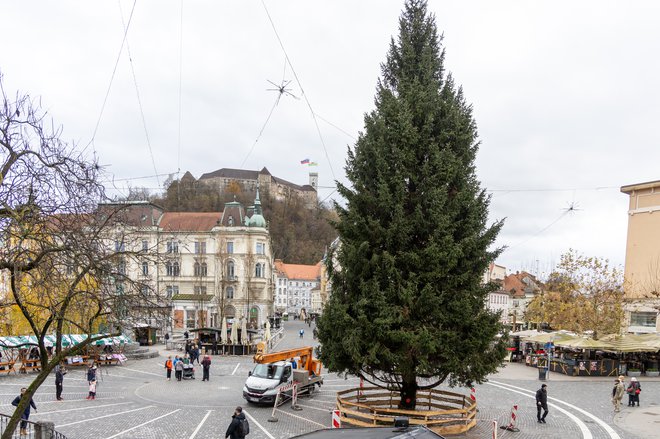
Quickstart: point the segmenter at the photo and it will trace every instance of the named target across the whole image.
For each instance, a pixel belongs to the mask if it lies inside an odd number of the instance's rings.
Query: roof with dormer
[[[163,231],[179,232],[181,231],[194,232],[201,232],[210,231],[215,227],[220,225],[222,214],[218,212],[167,212],[162,215],[159,225]]]

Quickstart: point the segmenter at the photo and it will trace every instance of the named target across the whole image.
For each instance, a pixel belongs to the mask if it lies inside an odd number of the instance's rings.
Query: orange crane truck
[[[273,404],[280,389],[296,382],[299,394],[304,392],[311,393],[323,384],[323,378],[321,374],[322,363],[313,357],[313,347],[303,347],[265,354],[265,343],[258,343],[257,352],[253,358],[256,364],[253,370],[249,373],[243,389],[243,396],[249,403]]]

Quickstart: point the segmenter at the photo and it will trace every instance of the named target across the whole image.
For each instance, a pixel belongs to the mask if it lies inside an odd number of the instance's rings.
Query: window
[[[120,240],[116,240],[115,243],[115,251],[117,252],[121,252],[125,251],[125,246],[124,242]]]
[[[255,277],[260,278],[264,277],[264,264],[260,263],[257,263],[255,269]]]
[[[179,263],[175,261],[175,262],[168,261],[166,264],[166,275],[169,276],[179,276],[180,274],[180,268]]]
[[[234,221],[233,216],[230,215],[228,218],[228,226],[234,226]]]
[[[194,276],[204,277],[208,275],[208,270],[206,262],[200,263],[195,262],[197,263],[194,263]]]
[[[149,294],[149,287],[146,285],[141,285],[140,288],[140,292],[142,296],[145,296]]]
[[[68,275],[72,275],[74,272],[74,264],[70,262],[69,261],[66,265],[66,274]]]
[[[231,280],[235,278],[235,265],[233,261],[228,261],[227,264],[227,272],[228,280],[229,278]]]
[[[118,274],[123,275],[127,274],[126,273],[126,263],[124,260],[120,260],[118,263],[117,270]]]
[[[116,294],[121,295],[124,293],[124,285],[122,283],[118,283],[117,285],[116,283]]]
[[[142,263],[142,275],[144,276],[148,276],[149,274],[149,266],[148,262],[144,261]]]
[[[178,244],[178,242],[174,240],[171,240],[167,242],[167,253],[179,253]]]
[[[229,254],[233,254],[234,252],[234,243],[230,241],[231,242],[227,242],[227,253]]]
[[[190,329],[195,328],[195,322],[196,312],[193,310],[186,310],[186,328]]]
[[[166,293],[168,298],[171,298],[179,293],[179,289],[178,285],[170,285],[166,286]]]
[[[204,241],[198,241],[194,243],[195,254],[206,254],[206,242]]]
[[[147,253],[149,249],[149,245],[148,241],[144,240],[142,242],[142,251],[143,253]]]
[[[226,288],[226,298],[229,299],[233,299],[234,297],[234,288],[230,286]]]
[[[265,243],[261,243],[259,242],[257,243],[256,244],[256,254],[263,255],[265,254]]]
[[[194,294],[206,295],[207,293],[207,287],[205,286],[194,286]]]
[[[655,312],[631,312],[630,322],[630,326],[655,327],[656,323],[657,313]]]

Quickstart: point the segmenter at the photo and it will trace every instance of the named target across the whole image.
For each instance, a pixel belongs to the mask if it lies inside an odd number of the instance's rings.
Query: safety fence
[[[68,439],[64,435],[56,431],[52,422],[41,422],[23,421],[23,423],[19,422],[11,438],[22,439]],[[0,414],[0,434],[4,434],[11,417],[4,414]]]
[[[423,425],[439,434],[460,434],[468,431],[476,425],[477,405],[470,397],[462,394],[434,389],[417,391],[417,401],[415,410],[398,409],[400,393],[396,391],[390,391],[377,387],[360,387],[337,392],[337,407],[339,411],[341,423],[364,427],[388,425],[394,425],[395,418],[402,417],[407,417],[410,425]]]

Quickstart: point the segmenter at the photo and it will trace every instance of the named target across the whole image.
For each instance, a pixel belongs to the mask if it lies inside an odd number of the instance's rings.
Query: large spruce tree
[[[484,272],[500,251],[491,248],[502,223],[488,224],[489,199],[476,177],[474,161],[478,148],[477,132],[470,105],[466,103],[461,89],[444,70],[444,53],[433,15],[428,13],[424,0],[408,0],[400,19],[398,41],[393,39],[378,84],[374,110],[365,116],[365,129],[348,155],[346,171],[352,187],[339,185],[339,191],[346,200],[345,207],[336,206],[340,219],[337,225],[341,243],[330,266],[332,293],[319,324],[322,361],[330,371],[359,375],[375,384],[400,390],[400,408],[415,408],[417,389],[434,387],[447,380],[452,385],[470,385],[496,370],[504,355],[504,343],[496,338],[502,328],[498,316],[485,309],[485,300],[492,286],[482,284]]]

